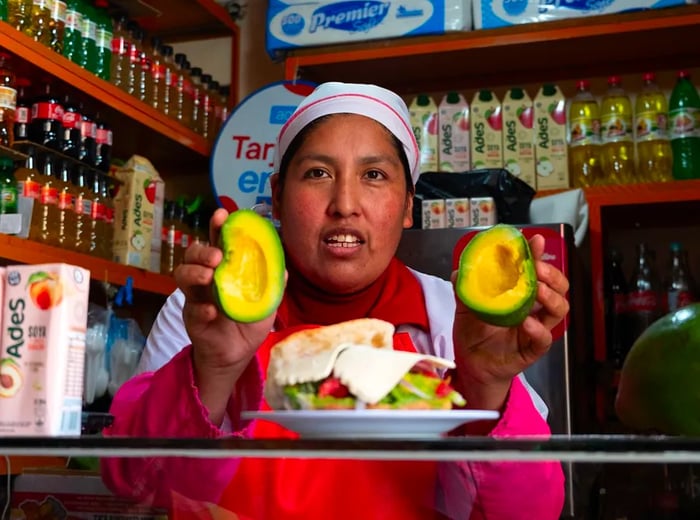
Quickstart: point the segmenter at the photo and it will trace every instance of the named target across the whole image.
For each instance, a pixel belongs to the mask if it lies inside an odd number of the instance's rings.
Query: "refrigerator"
[[[549,410],[547,420],[553,435],[571,435],[573,430],[571,364],[573,359],[571,313],[552,331],[554,342],[548,353],[525,371],[525,376],[530,384],[544,400]],[[452,271],[456,269],[461,251],[481,228],[447,229],[405,229],[396,256],[411,268],[449,280]],[[558,268],[571,280],[570,261],[574,247],[573,230],[569,224],[517,225],[527,239],[538,233],[545,237],[545,249],[542,259]],[[562,518],[574,518],[573,479],[571,464],[563,464],[567,483],[565,507]]]

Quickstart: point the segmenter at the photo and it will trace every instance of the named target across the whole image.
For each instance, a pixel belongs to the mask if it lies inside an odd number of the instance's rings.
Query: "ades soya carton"
[[[80,436],[82,404],[84,360],[90,272],[82,268],[66,264],[13,265],[6,268],[2,312],[2,330],[0,362],[0,436]]]

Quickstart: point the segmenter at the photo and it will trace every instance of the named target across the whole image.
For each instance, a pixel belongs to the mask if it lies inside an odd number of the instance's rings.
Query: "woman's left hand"
[[[453,336],[457,368],[455,384],[465,397],[470,408],[489,409],[499,409],[503,406],[513,378],[532,364],[548,351],[552,343],[552,330],[569,312],[569,303],[565,296],[569,288],[569,282],[560,270],[541,260],[544,249],[544,237],[535,234],[529,242],[535,263],[538,282],[536,303],[532,313],[518,326],[510,328],[497,327],[482,322],[457,299]]]

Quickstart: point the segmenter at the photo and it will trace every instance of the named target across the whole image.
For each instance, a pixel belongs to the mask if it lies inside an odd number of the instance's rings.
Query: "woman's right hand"
[[[214,271],[224,256],[218,247],[194,244],[186,250],[183,264],[177,267],[174,274],[177,285],[184,294],[183,320],[192,344],[194,374],[201,401],[209,410],[212,423],[219,425],[223,419],[227,405],[238,379],[252,359],[259,347],[272,329],[276,312],[261,321],[250,323],[241,323],[231,320],[219,309],[214,300],[213,283]],[[217,209],[210,220],[210,244],[218,244],[220,229],[229,214],[225,209]]]

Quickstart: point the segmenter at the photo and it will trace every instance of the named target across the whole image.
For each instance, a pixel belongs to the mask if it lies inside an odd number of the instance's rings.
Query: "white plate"
[[[319,411],[247,411],[242,413],[243,419],[264,419],[296,432],[305,438],[352,438],[397,439],[437,437],[465,423],[481,420],[491,420],[499,418],[499,412],[490,410],[323,410]]]

